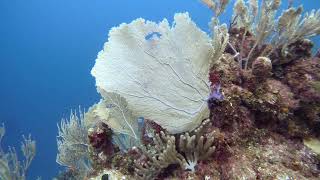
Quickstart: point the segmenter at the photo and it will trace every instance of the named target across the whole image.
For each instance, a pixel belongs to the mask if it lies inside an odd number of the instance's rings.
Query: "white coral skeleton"
[[[191,20],[188,13],[179,13],[174,16],[174,22],[172,28],[166,19],[159,23],[150,22],[140,18],[128,24],[122,24],[118,27],[112,29],[109,34],[108,42],[104,44],[104,49],[99,53],[96,63],[92,70],[92,74],[96,79],[96,84],[98,88],[108,92],[116,93],[125,98],[128,103],[128,107],[137,118],[141,116],[154,121],[173,134],[189,131],[194,129],[207,117],[209,112],[206,101],[210,91],[209,86],[208,76],[210,60],[213,50],[211,40],[207,34],[199,29]]]

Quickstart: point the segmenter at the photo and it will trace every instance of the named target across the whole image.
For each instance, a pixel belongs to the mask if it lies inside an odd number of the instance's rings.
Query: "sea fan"
[[[138,125],[137,119],[139,118],[133,116],[131,111],[127,108],[128,104],[126,100],[118,94],[114,93],[105,92],[101,89],[100,92],[105,99],[103,103],[105,107],[105,111],[109,111],[108,112],[109,115],[107,119],[103,119],[103,122],[107,124],[116,133],[125,134],[137,139],[139,138]]]
[[[128,104],[125,98],[121,97],[119,94],[115,93],[107,92],[99,88],[99,91],[105,99],[102,100],[98,103],[92,106],[86,114],[86,119],[93,124],[97,124],[101,122],[107,125],[112,129],[113,133],[113,142],[118,145],[118,146],[122,151],[126,151],[130,148],[134,146],[140,146],[141,129],[144,123],[139,123],[139,118],[135,117],[130,109],[128,109]]]
[[[110,31],[108,42],[104,45],[104,50],[99,53],[94,67],[91,72],[96,79],[96,86],[104,91],[116,93],[125,98],[128,103],[128,109],[132,110],[133,116],[137,117],[141,116],[154,121],[166,129],[171,133],[178,133],[188,131],[197,127],[204,118],[208,117],[209,112],[206,101],[210,91],[208,79],[209,61],[212,55],[212,47],[210,38],[193,23],[187,13],[175,14],[173,26],[171,28],[166,18],[158,24],[140,18],[128,24],[122,24],[118,27],[114,28]],[[102,95],[106,100],[110,98],[102,93]]]

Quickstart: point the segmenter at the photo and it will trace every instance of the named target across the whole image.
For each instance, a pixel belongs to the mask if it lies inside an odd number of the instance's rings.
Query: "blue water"
[[[124,22],[129,22],[136,18],[141,17],[149,20],[160,21],[165,17],[171,22],[175,12],[183,12],[188,11],[192,18],[202,30],[209,32],[208,24],[211,14],[209,10],[197,0],[161,0],[156,1],[144,0],[34,0],[0,0],[0,122],[4,122],[7,130],[2,147],[12,146],[20,147],[21,135],[31,133],[33,138],[37,141],[37,155],[28,172],[28,179],[34,179],[40,175],[44,180],[50,179],[58,173],[59,169],[64,170],[55,161],[57,150],[56,144],[57,124],[62,117],[68,117],[71,109],[77,109],[80,104],[82,108],[88,108],[100,98],[96,92],[94,79],[90,76],[90,71],[93,66],[97,54],[102,48],[110,28]],[[296,1],[296,5],[303,3],[306,10],[320,7],[320,3],[315,4],[315,1],[304,0],[306,1]],[[231,15],[232,3],[228,6],[228,10],[222,17],[222,21],[228,22]]]

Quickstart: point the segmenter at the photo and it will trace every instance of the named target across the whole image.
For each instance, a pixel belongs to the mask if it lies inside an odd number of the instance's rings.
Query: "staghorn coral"
[[[23,136],[23,141],[21,145],[21,150],[24,156],[24,161],[19,161],[15,148],[9,148],[9,152],[4,152],[2,148],[1,147],[1,141],[5,133],[5,128],[3,124],[1,128],[0,126],[0,179],[7,180],[25,180],[26,178],[26,173],[31,164],[31,163],[35,156],[36,152],[36,143],[33,139],[32,141],[30,134],[28,137]]]

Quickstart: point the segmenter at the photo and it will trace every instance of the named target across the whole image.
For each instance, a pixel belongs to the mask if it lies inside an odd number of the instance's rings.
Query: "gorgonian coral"
[[[142,19],[138,19],[128,24],[122,24],[118,27],[111,30],[109,34],[109,38],[103,50],[99,54],[94,67],[91,72],[96,79],[97,87],[105,91],[117,93],[128,101],[128,107],[132,112],[134,116],[142,116],[155,122],[165,128],[171,133],[178,133],[193,129],[199,125],[202,119],[208,117],[208,109],[206,104],[206,100],[209,94],[209,87],[207,77],[209,70],[209,60],[212,54],[213,49],[211,45],[209,36],[198,28],[191,20],[187,12],[174,15],[175,20],[174,25],[170,27],[168,21],[164,20],[158,24]],[[154,34],[153,36],[146,38],[149,34]],[[103,95],[104,99],[109,99]],[[155,32],[161,36],[155,35]]]
[[[246,32],[242,35],[242,39],[240,49],[240,56],[239,61],[244,61],[245,65],[245,69],[249,68],[248,66],[254,58],[253,56],[256,51],[261,51],[261,46],[267,43],[271,43],[273,48],[263,50],[258,56],[271,56],[279,47],[283,56],[285,56],[290,52],[287,47],[294,42],[320,34],[319,28],[320,20],[319,21],[320,12],[314,10],[302,16],[303,9],[301,6],[297,8],[290,7],[289,9],[283,11],[281,15],[277,18],[276,14],[278,11],[281,0],[262,0],[260,8],[258,8],[257,2],[253,0],[246,3],[242,0],[237,0],[234,6],[234,13],[233,17],[235,20],[232,28],[244,28]],[[248,54],[244,55],[243,52],[243,48],[247,33],[253,33],[255,36],[255,41]]]
[[[5,128],[3,124],[0,128],[0,179],[7,180],[25,180],[26,178],[26,173],[32,162],[35,156],[36,152],[36,141],[32,140],[30,135],[26,137],[24,136],[23,135],[23,140],[21,146],[21,150],[23,154],[25,159],[22,161],[19,160],[18,155],[15,149],[10,147],[8,152],[6,152],[2,149],[1,145],[1,141],[5,133]]]
[[[319,11],[314,11],[302,17],[302,8],[290,7],[277,17],[281,0],[262,0],[260,5],[257,0],[236,0],[233,18],[229,28],[226,24],[219,24],[218,18],[226,8],[227,0],[202,0],[213,12],[211,23],[212,37],[199,29],[186,13],[175,14],[173,25],[171,27],[166,19],[159,23],[150,22],[140,18],[128,24],[124,23],[112,29],[102,51],[98,55],[92,74],[95,78],[98,91],[102,97],[100,102],[91,107],[84,117],[87,119],[89,134],[81,134],[82,139],[88,138],[91,160],[96,167],[92,173],[106,173],[96,177],[115,177],[139,179],[163,179],[170,178],[191,179],[207,178],[226,179],[245,178],[253,179],[286,177],[311,178],[318,178],[320,170],[314,167],[319,162],[302,143],[303,138],[319,136],[318,130],[320,109],[319,102],[319,62],[317,58],[311,59],[312,42],[304,39],[319,34]],[[66,135],[78,132],[77,128],[82,131],[82,123],[72,122],[63,122],[60,134],[60,148],[69,141]],[[274,159],[280,159],[281,163],[274,163]],[[276,152],[280,149],[287,152]]]
[[[84,176],[90,167],[89,150],[88,127],[85,121],[84,115],[81,110],[78,117],[77,113],[71,112],[70,119],[62,119],[59,127],[58,124],[58,135],[57,140],[58,152],[56,160],[58,164],[73,169],[78,169],[82,171]]]

